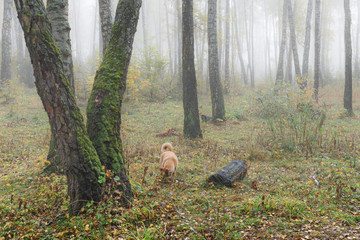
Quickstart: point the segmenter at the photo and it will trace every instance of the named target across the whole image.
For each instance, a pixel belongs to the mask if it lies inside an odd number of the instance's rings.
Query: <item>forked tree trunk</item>
[[[194,56],[194,46],[193,13],[193,0],[182,0],[182,40],[183,44],[182,51],[182,66],[183,72],[182,76],[183,88],[183,97],[184,119],[184,136],[191,139],[198,138],[202,138],[202,133],[200,127],[199,112],[198,108],[197,87],[195,71]]]
[[[33,64],[37,90],[49,118],[52,134],[54,137],[60,159],[64,162],[65,170],[68,186],[68,193],[70,197],[70,213],[77,214],[88,201],[93,201],[97,202],[101,200],[101,185],[98,180],[101,175],[101,163],[86,133],[85,127],[81,113],[75,102],[75,98],[70,88],[69,81],[65,76],[59,51],[52,36],[51,26],[46,15],[44,6],[42,0],[27,1],[15,0],[18,16],[23,29],[26,42]]]
[[[92,92],[88,102],[87,113],[87,128],[88,134],[101,160],[102,164],[120,178],[119,190],[126,194],[121,196],[121,200],[123,204],[129,205],[129,201],[132,197],[131,187],[125,169],[125,160],[122,149],[122,145],[120,133],[121,117],[121,111],[123,92],[125,91],[127,74],[132,52],[132,47],[137,26],[141,4],[141,0],[121,0],[118,5],[113,29],[108,47],[102,62],[96,74]]]
[[[105,53],[109,42],[110,41],[112,25],[113,25],[112,17],[111,4],[111,0],[99,0],[99,11],[101,27],[102,41],[102,47],[103,45],[101,57],[102,55],[103,57]]]
[[[320,15],[321,9],[320,10],[321,4],[320,0],[315,0],[315,50],[314,69],[314,99],[318,102],[319,89],[320,79],[320,56],[321,44],[320,19],[321,19]]]
[[[212,107],[212,117],[214,120],[218,119],[225,119],[225,107],[224,102],[223,91],[220,79],[219,64],[218,50],[217,33],[217,23],[216,19],[217,13],[217,0],[209,0],[208,3],[208,49],[209,53],[208,57],[209,65],[209,77],[211,97]]]
[[[349,4],[349,0],[344,0],[345,20],[345,30],[344,34],[345,42],[345,79],[344,100],[344,108],[351,114],[353,113],[352,104],[352,55],[351,34],[351,12]]]
[[[3,1],[4,5],[3,22],[2,29],[2,49],[1,68],[0,89],[1,91],[1,84],[6,81],[9,81],[11,78],[11,28],[12,10],[11,12],[12,5],[12,1],[10,0],[5,0]]]

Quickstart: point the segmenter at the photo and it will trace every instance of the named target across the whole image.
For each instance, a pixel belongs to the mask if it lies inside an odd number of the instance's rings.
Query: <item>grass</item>
[[[271,136],[267,120],[257,116],[256,93],[226,98],[228,121],[219,124],[201,123],[204,139],[193,141],[184,139],[182,135],[183,113],[181,101],[169,101],[164,103],[124,102],[123,113],[122,137],[135,199],[133,208],[123,209],[110,197],[100,204],[89,203],[82,215],[74,217],[68,215],[68,198],[66,194],[66,180],[64,176],[47,176],[40,174],[45,162],[50,135],[47,117],[35,92],[28,91],[18,98],[11,114],[8,106],[0,105],[0,239],[202,239],[360,239],[360,164],[359,159],[360,127],[358,123],[360,111],[359,96],[354,97],[355,118],[341,117],[341,97],[336,95],[326,95],[320,100],[331,103],[326,109],[327,115],[322,135],[322,143],[309,154],[299,148],[289,148],[277,143],[276,136]],[[250,166],[247,177],[232,188],[206,186],[206,179],[233,159],[245,160]],[[171,141],[179,158],[178,180],[174,186],[159,180],[158,162],[161,144],[166,141]],[[209,97],[200,97],[200,112],[210,116],[211,110]],[[180,136],[155,137],[173,127]],[[148,166],[146,183],[142,183],[144,168]]]

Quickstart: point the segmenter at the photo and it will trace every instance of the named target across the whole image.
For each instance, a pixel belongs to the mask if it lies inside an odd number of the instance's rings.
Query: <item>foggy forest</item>
[[[0,239],[360,239],[360,0],[0,0],[0,62]]]

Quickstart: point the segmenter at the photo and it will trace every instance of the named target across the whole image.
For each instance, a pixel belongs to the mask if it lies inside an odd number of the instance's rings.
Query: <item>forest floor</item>
[[[301,104],[285,103],[266,97],[263,91],[244,93],[238,96],[226,98],[227,121],[217,123],[209,122],[201,124],[203,140],[184,140],[182,133],[183,115],[182,102],[173,100],[162,103],[134,102],[124,102],[122,121],[122,139],[129,170],[129,174],[135,196],[133,208],[123,209],[111,197],[98,204],[89,204],[81,216],[68,216],[68,203],[66,180],[64,176],[42,174],[46,158],[50,137],[48,119],[35,92],[20,94],[15,104],[0,106],[0,239],[303,239],[360,239],[360,103],[359,86],[354,91],[354,116],[350,117],[343,112],[341,95],[334,92],[341,88],[332,87],[325,90],[320,94],[326,116],[324,124],[320,124],[319,110],[311,106],[302,111]],[[244,160],[250,166],[246,177],[232,188],[207,186],[206,179],[233,159]],[[161,144],[167,141],[171,142],[179,159],[179,165],[176,184],[172,185],[159,178],[158,164]],[[211,115],[210,98],[201,96],[199,105],[201,114]],[[298,120],[288,125],[289,120],[299,116]],[[278,117],[271,115],[271,105]],[[143,183],[144,168],[148,168],[145,179]],[[320,132],[315,126],[323,127]],[[286,111],[293,111],[287,115]]]

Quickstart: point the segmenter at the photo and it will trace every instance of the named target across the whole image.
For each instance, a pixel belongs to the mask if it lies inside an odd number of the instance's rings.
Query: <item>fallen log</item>
[[[247,166],[245,162],[240,160],[234,160],[221,169],[215,174],[211,175],[208,179],[208,183],[212,183],[215,185],[224,185],[227,187],[231,187],[235,186],[232,184],[236,181],[239,181],[243,179],[246,175],[248,167]]]

